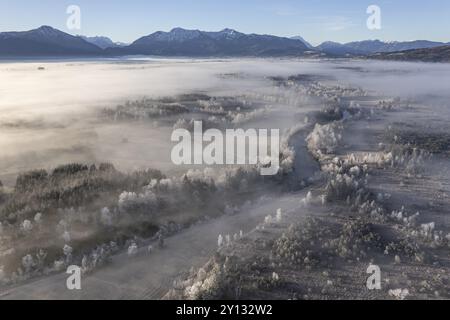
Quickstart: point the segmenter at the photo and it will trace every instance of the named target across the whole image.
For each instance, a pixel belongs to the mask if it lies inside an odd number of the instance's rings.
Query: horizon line
[[[49,27],[73,36],[92,37],[104,37],[109,38],[112,42],[117,43],[130,44],[139,39],[150,35],[159,32],[163,32],[168,33],[176,29],[180,29],[188,31],[211,32],[220,32],[226,30],[231,30],[247,35],[264,35],[290,39],[301,36],[303,40],[309,43],[315,47],[327,42],[332,42],[344,45],[348,43],[356,42],[371,41],[378,41],[386,43],[403,42],[425,41],[436,42],[446,44],[450,44],[450,41],[433,40],[429,39],[418,38],[405,40],[384,40],[380,38],[367,38],[359,40],[354,40],[346,42],[341,42],[330,40],[323,41],[314,46],[311,41],[310,41],[300,34],[292,35],[291,36],[271,34],[267,33],[260,33],[254,32],[248,33],[242,32],[236,29],[228,27],[223,28],[219,30],[204,30],[196,28],[194,29],[177,26],[171,28],[167,31],[161,29],[139,36],[131,42],[125,41],[118,41],[114,40],[111,36],[103,34],[90,35],[79,33],[71,33],[70,30],[63,30],[47,24],[43,24],[36,27],[31,27],[31,29],[19,30],[14,30],[0,31],[0,33],[19,32],[25,32],[29,31],[36,30],[43,27]]]

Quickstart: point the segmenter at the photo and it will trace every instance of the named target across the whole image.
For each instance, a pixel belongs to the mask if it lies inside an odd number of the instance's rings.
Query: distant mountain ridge
[[[385,42],[378,40],[366,40],[362,41],[356,41],[343,44],[334,42],[324,42],[315,48],[331,55],[364,55],[378,53],[394,52],[401,51],[419,49],[432,48],[447,45],[448,43],[428,41],[426,40],[406,41],[402,42],[397,41],[391,42]]]
[[[23,56],[74,55],[97,55],[103,53],[99,47],[88,42],[83,39],[63,32],[48,26],[43,26],[37,29],[21,32],[6,32],[0,33],[0,55],[5,56]]]
[[[382,60],[405,61],[411,61],[434,62],[450,62],[450,45],[436,47],[416,49],[396,52],[389,52],[373,54],[368,56],[368,58]]]
[[[357,56],[369,56],[379,53],[401,52],[406,50],[429,49],[445,46],[446,43],[421,40],[401,42],[385,42],[378,40],[369,40],[349,42],[344,44],[328,41],[314,47],[301,36],[297,36],[289,38],[270,35],[247,34],[228,28],[218,31],[206,31],[175,28],[168,32],[158,31],[140,38],[128,45],[113,42],[110,38],[102,36],[93,37],[79,36],[74,36],[48,26],[43,26],[36,29],[20,32],[0,32],[0,56],[14,57],[51,56],[112,56],[135,55],[178,56],[210,57],[245,56],[267,57],[274,56],[292,56],[296,57],[309,56],[327,56],[334,57]]]
[[[325,53],[332,56],[337,56],[356,55],[363,55],[366,53],[357,49],[349,47],[344,44],[338,43],[339,42],[326,41],[319,45],[320,46],[315,47],[315,49]]]
[[[226,29],[216,32],[209,32],[197,30],[190,30],[179,28],[175,28],[168,32],[159,31],[138,39],[128,46],[123,48],[111,48],[106,50],[112,54],[137,54],[156,55],[179,56],[302,56],[308,49],[306,45],[299,41],[287,38],[268,35],[246,34],[230,29]]]
[[[110,38],[103,36],[99,36],[89,37],[81,35],[77,36],[88,42],[97,46],[98,47],[102,49],[118,47],[126,46],[126,44],[119,43],[117,42],[113,42]]]

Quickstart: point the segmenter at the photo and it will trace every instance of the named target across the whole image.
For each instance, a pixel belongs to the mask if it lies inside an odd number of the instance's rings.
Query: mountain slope
[[[39,27],[41,28],[23,32],[6,32],[0,33],[0,56],[34,56],[57,55],[91,55],[100,54],[102,50],[98,47],[80,38],[63,32],[48,26]]]

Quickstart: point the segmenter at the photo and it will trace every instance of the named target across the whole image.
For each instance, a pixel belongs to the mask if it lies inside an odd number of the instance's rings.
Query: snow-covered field
[[[363,298],[450,298],[450,267],[449,172],[450,65],[337,60],[149,60],[9,63],[0,64],[0,193],[0,295],[4,298],[71,298],[75,299],[112,298],[162,298],[166,293],[175,298],[277,298],[282,299]],[[170,158],[172,130],[181,127],[191,130],[193,120],[202,120],[205,128],[274,128],[282,131],[281,170],[276,176],[263,179],[253,166],[174,166]],[[65,285],[65,268],[72,263],[83,268],[82,291],[69,291]],[[383,273],[381,290],[369,291],[365,285],[366,269],[371,263],[379,266]],[[166,245],[157,248],[162,238]]]

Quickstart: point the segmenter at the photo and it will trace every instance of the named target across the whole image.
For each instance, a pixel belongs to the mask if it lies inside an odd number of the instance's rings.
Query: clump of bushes
[[[3,200],[0,204],[0,220],[4,247],[16,248],[8,254],[8,264],[2,269],[7,275],[21,267],[21,259],[26,255],[27,266],[32,266],[30,256],[35,262],[34,251],[41,249],[49,253],[56,252],[52,246],[59,245],[63,241],[70,242],[76,254],[87,246],[90,250],[95,246],[104,241],[110,241],[119,234],[123,234],[127,237],[135,236],[129,230],[133,223],[145,225],[141,219],[132,222],[122,219],[118,225],[115,233],[107,232],[107,228],[112,228],[111,223],[113,219],[117,217],[117,199],[124,189],[133,191],[140,190],[152,180],[164,178],[163,174],[156,170],[148,170],[125,174],[116,170],[113,165],[105,163],[98,166],[74,163],[60,166],[49,172],[45,170],[35,170],[18,175],[16,185],[12,192],[5,194]],[[85,238],[71,241],[71,229],[96,231]],[[99,209],[108,207],[112,210],[106,214]],[[28,274],[33,275],[34,270],[43,271],[29,267]],[[143,234],[147,234],[146,230],[137,230]],[[40,243],[40,247],[35,248],[36,243]],[[151,218],[150,214],[147,220]]]
[[[103,115],[114,120],[137,120],[156,119],[190,113],[202,113],[207,115],[211,115],[215,117],[222,117],[230,121],[239,114],[245,114],[254,108],[253,102],[242,97],[213,97],[201,94],[185,94],[174,97],[152,98],[143,98],[138,100],[128,101],[113,108],[104,109],[102,112]]]
[[[288,265],[301,265],[309,267],[318,265],[326,252],[319,250],[321,247],[321,239],[328,236],[331,231],[323,225],[319,225],[319,221],[312,218],[301,224],[291,225],[283,235],[275,241],[272,250],[273,258],[282,262]]]
[[[42,169],[40,170],[34,170],[19,174],[16,180],[15,188],[16,192],[24,192],[31,191],[35,188],[38,187],[47,181],[48,175],[47,171]]]
[[[359,260],[367,258],[369,253],[379,251],[383,248],[383,244],[381,236],[374,230],[374,225],[363,218],[359,218],[346,222],[343,224],[338,237],[330,241],[330,246],[339,257],[346,258],[353,258]]]
[[[0,209],[0,220],[8,218],[12,224],[18,218],[29,218],[37,212],[48,212],[57,208],[86,206],[99,198],[115,196],[125,189],[136,190],[149,183],[153,179],[159,179],[163,177],[162,173],[156,170],[139,171],[128,175],[118,171],[110,164],[104,163],[99,165],[98,169],[94,166],[89,167],[83,164],[72,163],[55,168],[50,174],[45,170],[35,170],[20,174],[17,179],[14,192],[8,195],[4,205]]]
[[[389,143],[402,145],[407,147],[411,152],[414,148],[436,154],[443,153],[448,153],[450,150],[450,135],[446,132],[434,132],[432,129],[412,127],[403,124],[397,123],[387,129],[384,134],[385,140],[389,142]]]
[[[73,164],[68,164],[59,166],[54,169],[52,173],[52,177],[64,176],[78,174],[76,173],[84,172],[89,170],[89,168],[87,165],[76,163],[71,163]]]
[[[396,241],[392,241],[388,243],[385,247],[384,252],[385,255],[394,255],[399,257],[402,259],[409,259],[421,263],[425,261],[426,257],[425,253],[420,247],[418,243],[413,238],[408,237],[408,238],[401,239]]]
[[[248,260],[242,260],[235,256],[224,256],[219,254],[196,272],[192,272],[188,279],[180,283],[178,293],[172,292],[177,298],[199,300],[236,300],[251,297],[255,298],[254,293],[271,292],[282,286],[283,281],[280,275],[268,266],[269,261],[259,256],[255,256]]]
[[[167,116],[180,114],[189,112],[188,108],[182,104],[175,101],[163,99],[159,100],[144,98],[139,100],[129,101],[124,104],[119,105],[113,109],[104,109],[103,114],[115,120],[140,120],[156,118]]]
[[[335,152],[335,151],[342,139],[342,125],[336,122],[332,122],[334,123],[324,124],[325,125],[316,124],[313,130],[306,139],[307,145],[309,150],[316,156],[320,158],[324,154],[329,154]]]

